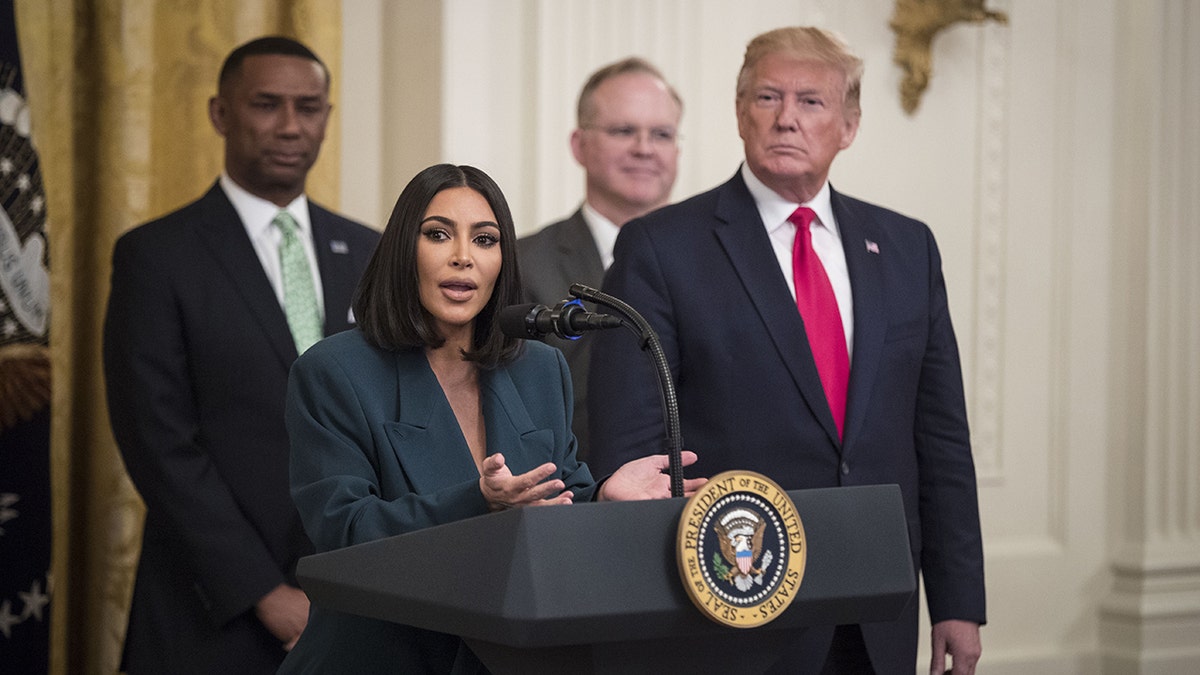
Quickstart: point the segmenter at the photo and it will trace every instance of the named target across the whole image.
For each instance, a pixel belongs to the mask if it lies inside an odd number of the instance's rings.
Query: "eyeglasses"
[[[599,131],[614,141],[625,142],[640,140],[644,134],[648,135],[651,144],[657,146],[672,146],[676,144],[679,138],[678,132],[674,128],[660,127],[646,129],[629,125],[615,125],[611,126],[593,126],[583,127],[584,129]]]

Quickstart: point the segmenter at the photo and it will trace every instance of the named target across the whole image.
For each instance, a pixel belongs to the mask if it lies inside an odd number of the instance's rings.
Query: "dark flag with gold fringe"
[[[46,673],[48,669],[51,525],[49,456],[50,398],[49,318],[49,281],[46,230],[46,200],[31,130],[17,41],[13,0],[0,0],[0,673]]]

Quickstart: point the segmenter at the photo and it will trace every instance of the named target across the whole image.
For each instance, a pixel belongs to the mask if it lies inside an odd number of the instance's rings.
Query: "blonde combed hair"
[[[739,99],[746,94],[753,72],[759,61],[767,55],[779,53],[802,60],[816,62],[833,67],[842,73],[845,86],[843,101],[847,114],[861,114],[860,101],[861,81],[863,70],[863,61],[851,51],[847,43],[834,32],[814,27],[784,27],[758,35],[749,42],[746,49],[743,64],[738,77],[736,94]]]

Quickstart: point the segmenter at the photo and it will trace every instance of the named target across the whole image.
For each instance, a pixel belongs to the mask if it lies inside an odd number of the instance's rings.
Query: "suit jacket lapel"
[[[574,283],[591,279],[602,279],[604,273],[603,264],[590,229],[583,217],[582,210],[578,210],[568,219],[567,227],[558,229],[555,245],[559,253],[557,260],[565,278]],[[564,298],[569,289],[563,287]]]
[[[814,417],[822,424],[833,443],[838,444],[836,426],[828,406],[805,333],[804,325],[773,253],[773,248],[751,194],[739,174],[723,186],[716,205],[715,216],[724,224],[715,228],[715,233],[745,287],[753,305],[764,324],[783,362]]]
[[[882,237],[878,224],[857,209],[852,202],[835,191],[831,191],[832,204],[840,232],[853,294],[854,335],[844,437],[846,449],[851,449],[858,432],[866,422],[865,415],[879,365],[886,333],[886,315],[883,305],[883,284],[881,266],[881,256],[889,252],[877,250]],[[867,241],[876,243],[875,252],[868,249]]]
[[[388,436],[415,491],[427,494],[478,477],[478,472],[455,416],[423,352],[416,349],[397,354],[397,393],[400,402],[399,419],[386,425]],[[501,368],[480,373],[480,399],[486,427],[488,454],[502,453],[513,474],[524,473],[551,458],[552,430],[536,428],[506,369]]]
[[[358,280],[348,248],[349,244],[336,233],[333,215],[310,200],[309,205],[310,216],[313,232],[313,240],[323,291],[323,303],[325,310],[324,335],[328,336],[351,327],[347,308],[342,305],[344,298],[352,297]]]
[[[553,432],[549,429],[540,429],[536,427],[506,367],[481,373],[481,403],[486,422],[488,453],[499,452],[503,454],[513,474],[519,474],[537,467],[553,456]]]
[[[297,356],[296,348],[282,308],[236,210],[218,185],[214,185],[202,200],[202,219],[196,226],[201,240],[232,282],[233,287],[246,304],[249,316],[261,327],[284,367],[288,367]]]
[[[416,492],[428,494],[479,476],[456,418],[422,350],[410,349],[396,354],[396,374],[399,415],[398,420],[385,425],[393,450],[398,456],[408,478]]]

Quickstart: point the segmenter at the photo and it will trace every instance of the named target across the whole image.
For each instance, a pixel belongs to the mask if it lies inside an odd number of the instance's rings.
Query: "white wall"
[[[592,69],[634,53],[654,61],[681,92],[685,106],[677,199],[714,186],[734,173],[741,155],[733,113],[734,81],[746,41],[759,32],[786,24],[813,23],[839,30],[865,59],[862,125],[855,145],[838,157],[832,179],[839,190],[926,219],[939,239],[963,358],[980,488],[990,606],[981,673],[1167,672],[1200,664],[1200,477],[1200,404],[1200,327],[1171,317],[1196,314],[1195,300],[1160,293],[1179,281],[1196,296],[1196,217],[1200,60],[1200,4],[1184,0],[990,0],[988,7],[1008,12],[1009,25],[955,26],[935,40],[933,81],[914,117],[902,112],[897,91],[901,71],[892,63],[891,0],[425,0],[394,5],[374,0],[344,0],[344,67],[357,75],[343,78],[343,210],[382,225],[400,188],[418,168],[437,161],[476,164],[495,177],[509,198],[521,233],[568,214],[582,199],[582,178],[567,145],[578,88]],[[1166,393],[1174,403],[1154,420],[1175,430],[1168,459],[1155,461],[1162,439],[1134,417]],[[1125,510],[1153,508],[1174,525],[1170,532],[1118,523]],[[1148,583],[1177,591],[1169,611],[1143,608]],[[1166,349],[1158,370],[1145,373],[1129,361]],[[1166,67],[1174,80],[1134,88]],[[1125,316],[1152,324],[1146,333],[1130,328]],[[1146,479],[1131,483],[1116,476],[1130,470]],[[1133,209],[1127,200],[1171,209]],[[1184,477],[1161,478],[1163,464]],[[1141,388],[1129,389],[1131,370]],[[1155,39],[1165,29],[1175,40]]]

